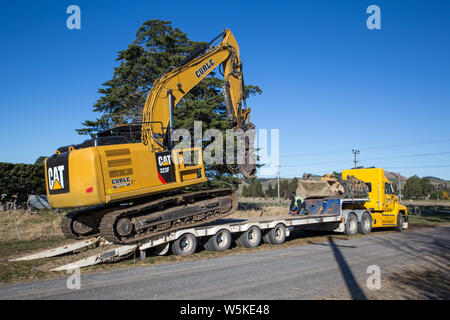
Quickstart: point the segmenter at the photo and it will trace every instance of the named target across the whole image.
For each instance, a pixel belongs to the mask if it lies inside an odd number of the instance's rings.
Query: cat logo
[[[158,178],[161,182],[162,184],[166,184],[175,181],[175,177],[173,165],[170,151],[164,151],[162,152],[158,152],[155,154],[155,158],[156,162]]]
[[[60,165],[60,166],[48,168],[48,178],[49,186],[50,190],[59,190],[64,189],[64,169],[65,169],[64,165]]]
[[[159,166],[167,166],[171,165],[171,156],[169,155],[160,155],[162,156],[158,156],[158,162]]]

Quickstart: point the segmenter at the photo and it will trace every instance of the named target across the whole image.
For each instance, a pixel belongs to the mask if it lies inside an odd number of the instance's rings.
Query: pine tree
[[[244,197],[248,197],[249,195],[248,188],[247,186],[243,186],[242,192],[242,196]]]
[[[288,197],[290,193],[290,185],[288,180],[283,180],[280,184],[280,195],[284,197],[285,199],[288,198]]]
[[[197,48],[205,43],[190,40],[187,35],[177,28],[172,27],[171,22],[158,20],[148,20],[137,30],[136,39],[124,50],[120,51],[116,60],[120,62],[119,66],[115,68],[113,78],[105,82],[99,92],[102,96],[93,106],[94,111],[102,115],[95,120],[88,120],[83,123],[84,128],[77,129],[78,134],[92,134],[125,123],[141,121],[144,103],[154,81],[164,72],[177,65]],[[193,140],[194,121],[202,121],[203,131],[210,128],[218,129],[224,132],[230,127],[226,117],[226,111],[221,89],[222,79],[215,77],[216,73],[212,72],[186,95],[174,110],[174,127],[188,129]],[[236,165],[221,165],[211,164],[206,167],[206,174],[210,179],[202,188],[221,187],[237,187],[239,181],[234,176],[238,171]],[[258,94],[262,92],[257,86],[247,85],[246,90],[246,96]]]
[[[403,189],[403,193],[406,199],[407,198],[417,198],[422,196],[420,181],[419,177],[415,175],[406,180],[405,185]]]
[[[288,197],[291,194],[295,194],[296,190],[298,186],[298,179],[295,177],[294,177],[289,184]]]
[[[264,194],[261,182],[258,181],[256,184],[256,197],[264,197]]]
[[[271,184],[269,182],[269,185],[265,192],[265,195],[268,197],[273,197],[274,195],[274,190]]]

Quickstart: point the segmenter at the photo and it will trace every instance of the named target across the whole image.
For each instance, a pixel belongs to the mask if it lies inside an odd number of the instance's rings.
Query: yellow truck
[[[386,177],[382,168],[354,168],[356,169],[342,170],[342,176],[343,180],[346,180],[348,176],[353,176],[365,182],[368,187],[370,201],[365,202],[364,207],[370,212],[372,220],[372,228],[389,227],[396,227],[397,232],[408,227],[408,219],[407,208],[399,203],[399,198],[394,192],[392,184]]]

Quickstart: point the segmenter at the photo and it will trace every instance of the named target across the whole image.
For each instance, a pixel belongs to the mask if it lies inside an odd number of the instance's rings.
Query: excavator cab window
[[[112,128],[98,133],[97,136],[100,137],[116,137],[118,136],[126,138],[127,142],[129,143],[133,143],[140,142],[141,140],[141,124],[127,124],[129,125],[124,125]]]

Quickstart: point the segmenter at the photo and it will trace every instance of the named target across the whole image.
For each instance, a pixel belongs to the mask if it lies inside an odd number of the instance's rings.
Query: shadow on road
[[[351,295],[353,300],[367,300],[366,296],[363,291],[360,287],[351,270],[351,269],[345,259],[340,250],[334,241],[332,237],[329,237],[328,239],[334,255],[346,284],[347,287]]]
[[[389,275],[389,279],[398,294],[395,298],[402,299],[442,299],[446,300],[450,299],[450,240],[448,236],[449,232],[449,227],[438,227],[439,233],[429,233],[426,229],[421,232],[417,232],[406,240],[400,239],[379,238],[375,240],[382,243],[386,246],[390,247],[407,254],[415,259],[416,263],[413,267],[399,269]]]

